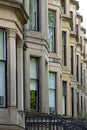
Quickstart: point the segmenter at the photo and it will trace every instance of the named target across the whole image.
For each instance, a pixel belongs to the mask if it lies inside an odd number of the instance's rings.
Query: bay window
[[[38,60],[37,58],[31,57],[30,60],[30,110],[38,111],[39,107],[39,82],[38,84],[39,80],[39,73],[38,69],[39,65]]]
[[[39,0],[29,0],[29,26],[30,30],[39,31]]]
[[[55,113],[55,99],[56,95],[55,97],[56,92],[55,94],[56,90],[56,73],[50,72],[49,73],[49,113]]]
[[[5,30],[1,29],[0,30],[0,107],[6,107],[6,90],[5,92],[6,88],[6,79],[5,81],[6,77],[6,35]]]
[[[51,52],[55,52],[55,19],[56,21],[55,16],[55,11],[51,10],[48,10],[48,37],[49,51]]]

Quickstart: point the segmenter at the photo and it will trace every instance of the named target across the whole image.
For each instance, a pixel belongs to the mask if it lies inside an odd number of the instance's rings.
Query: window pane
[[[55,84],[56,80],[55,82],[56,78],[56,74],[52,72],[50,72],[49,75],[49,112],[51,113],[55,113],[55,88],[56,82]]]
[[[38,12],[39,14],[38,9],[39,11],[38,5],[38,3],[39,5],[38,0],[29,0],[29,21],[30,29],[34,30],[38,30],[38,26],[39,26],[37,21],[39,20],[38,17]]]
[[[54,39],[55,41],[54,36],[54,32],[55,34],[54,29],[55,28],[49,28],[48,31],[49,36],[48,34],[49,47],[49,51],[54,51],[55,48],[54,43]]]
[[[55,50],[55,45],[54,47],[55,39],[55,12],[51,10],[49,10],[48,13],[48,39],[49,47],[49,51],[54,52]]]
[[[39,73],[38,69],[39,65],[38,67],[38,59],[33,57],[31,57],[30,60],[30,109],[32,110],[36,110],[34,111],[38,110],[39,106],[38,108],[39,96],[38,92],[39,86],[38,81],[39,83],[38,71]]]
[[[71,25],[71,31],[73,31],[73,12],[70,11],[70,13],[71,23],[70,27]]]
[[[66,103],[65,96],[62,96],[62,114],[64,115],[66,113],[65,106]]]
[[[55,107],[55,90],[51,90],[50,88],[49,93],[49,107]]]
[[[62,56],[63,64],[65,67],[66,63],[66,32],[63,31],[62,34]]]
[[[55,12],[51,10],[49,10],[48,13],[48,23],[50,27],[55,27]]]
[[[0,61],[0,107],[4,107],[5,105],[5,63]]]
[[[66,3],[65,5],[65,0],[62,0],[62,13],[66,13],[65,7]]]
[[[65,115],[66,115],[66,91],[67,83],[68,82],[64,81],[62,83],[62,114]]]
[[[34,110],[37,109],[37,80],[30,80],[30,109]]]
[[[0,29],[0,58],[1,60],[5,60],[5,34],[4,30]]]
[[[37,90],[37,80],[32,80],[31,78],[30,83],[30,90]]]
[[[30,78],[37,79],[38,77],[38,63],[36,58],[30,58]]]
[[[55,73],[51,73],[50,71],[49,76],[49,88],[51,88],[55,89]]]
[[[49,112],[51,113],[55,113],[55,90],[51,90],[50,88],[49,93]]]

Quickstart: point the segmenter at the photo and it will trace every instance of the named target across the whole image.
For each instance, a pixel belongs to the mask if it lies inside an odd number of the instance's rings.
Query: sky
[[[82,25],[86,30],[86,38],[87,36],[87,1],[86,0],[78,0],[79,2],[79,8],[80,6],[79,11],[80,13],[83,17],[83,21]],[[85,4],[84,2],[85,1]]]

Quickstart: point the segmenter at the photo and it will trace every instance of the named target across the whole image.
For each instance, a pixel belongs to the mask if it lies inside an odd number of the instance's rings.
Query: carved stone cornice
[[[0,6],[6,6],[11,9],[15,11],[13,12],[17,13],[15,14],[18,15],[19,19],[20,19],[22,24],[23,24],[27,23],[28,17],[28,16],[27,12],[26,12],[24,7],[22,3],[23,2],[21,2],[18,0],[0,0]]]

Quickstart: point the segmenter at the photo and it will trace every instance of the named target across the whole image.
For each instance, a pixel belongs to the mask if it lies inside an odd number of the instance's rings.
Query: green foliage
[[[30,92],[30,108],[34,110],[35,108],[36,110],[36,91],[32,90]]]
[[[78,118],[87,118],[87,113],[80,111],[77,115]]]

